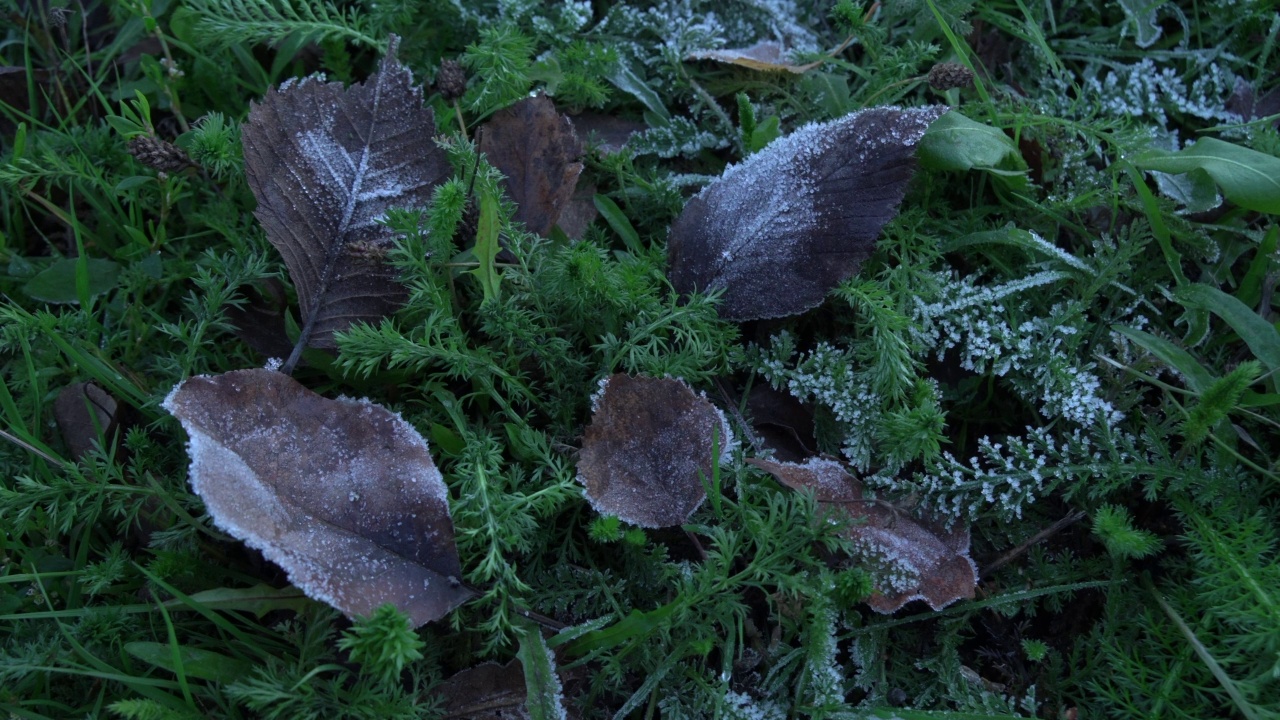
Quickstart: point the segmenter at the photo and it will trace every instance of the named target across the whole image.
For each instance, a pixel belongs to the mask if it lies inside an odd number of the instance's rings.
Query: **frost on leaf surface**
[[[948,109],[944,105],[912,109],[887,107],[864,110],[827,123],[811,124],[775,141],[739,165],[732,166],[691,200],[672,226],[668,247],[670,281],[680,294],[724,290],[720,316],[737,321],[794,315],[821,304],[828,290],[853,274],[872,250],[883,226],[895,216],[915,167],[914,149],[929,125]]]
[[[923,600],[936,611],[960,599],[975,597],[977,570],[969,555],[970,540],[968,527],[957,524],[948,531],[941,523],[915,518],[883,501],[865,498],[860,483],[847,472],[841,463],[822,458],[811,458],[802,464],[756,459],[746,461],[771,474],[781,483],[795,490],[813,492],[816,501],[833,517],[848,524],[841,533],[858,547],[861,560],[871,564],[872,574],[876,577],[875,591],[867,600],[872,609],[885,614],[894,612],[912,600]]]
[[[190,378],[176,387],[166,399],[163,407],[180,420],[189,437],[190,481],[219,527],[257,549],[288,572],[291,581],[311,597],[330,604],[350,616],[366,615],[385,603],[393,603],[417,625],[439,618],[471,595],[458,582],[461,572],[445,485],[428,452],[426,441],[402,418],[368,401],[322,398],[286,375],[265,368]]]
[[[421,89],[414,85],[411,73],[394,59],[394,41],[379,71],[365,82],[348,88],[313,77],[271,89],[261,101],[253,104],[243,132],[246,177],[259,205],[254,213],[283,257],[298,294],[305,328],[310,327],[309,346],[332,349],[336,347],[332,335],[359,321],[374,321],[396,310],[407,296],[386,256],[393,240],[390,230],[378,222],[390,207],[427,207],[433,188],[452,174],[444,152],[433,143],[435,127],[432,110],[423,106]]]
[[[633,378],[619,373],[608,378],[593,401],[594,414],[585,434],[578,465],[578,480],[586,487],[585,494],[597,512],[616,516],[637,526],[655,528],[684,523],[706,497],[702,477],[710,481],[714,463],[726,458],[733,441],[729,426],[718,409],[678,379]],[[713,458],[713,436],[717,434],[721,458]]]

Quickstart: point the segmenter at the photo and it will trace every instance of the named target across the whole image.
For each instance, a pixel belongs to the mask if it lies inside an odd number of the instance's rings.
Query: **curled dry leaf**
[[[272,244],[281,252],[298,293],[304,325],[299,347],[336,348],[333,335],[360,320],[375,321],[397,309],[407,296],[386,256],[393,239],[390,230],[378,222],[391,207],[426,207],[434,187],[452,174],[445,153],[433,143],[434,119],[410,73],[394,57],[394,40],[379,71],[364,83],[345,88],[314,76],[270,90],[261,102],[254,103],[243,129],[246,178],[259,203],[255,213]]]
[[[760,71],[775,72],[785,71],[797,74],[801,74],[820,65],[824,61],[796,64],[787,59],[787,49],[780,43],[769,39],[744,48],[729,48],[697,51],[690,55],[689,59],[707,59]]]
[[[860,111],[828,123],[812,124],[772,143],[737,166],[732,166],[691,200],[672,226],[668,247],[670,280],[680,294],[723,290],[720,316],[737,321],[794,315],[821,304],[828,290],[856,272],[862,260],[870,254],[884,224],[894,217],[914,170],[914,149],[928,126],[948,109],[944,105],[913,109],[886,107]]]
[[[493,662],[487,662],[457,673],[444,682],[439,691],[444,701],[444,718],[451,720],[526,720],[531,717],[526,708],[527,692],[523,668],[518,659],[513,659],[503,666]]]
[[[578,178],[582,171],[582,146],[570,120],[557,112],[551,100],[543,95],[524,99],[495,114],[482,130],[479,146],[491,164],[506,176],[505,184],[508,193],[518,206],[514,219],[524,223],[528,231],[547,237],[573,198]]]
[[[704,478],[711,479],[714,462],[726,460],[733,443],[732,433],[722,413],[679,379],[633,378],[619,373],[606,379],[593,400],[593,416],[584,438],[578,465],[578,480],[585,486],[587,498],[598,512],[616,516],[632,524],[652,528],[683,524],[705,498]],[[713,458],[714,435],[718,435],[721,458]]]
[[[969,528],[958,524],[948,531],[938,522],[916,519],[885,502],[865,498],[861,486],[838,462],[820,458],[812,458],[802,464],[750,458],[747,462],[771,474],[781,483],[796,490],[809,490],[827,511],[850,523],[842,533],[861,550],[864,558],[880,566],[875,593],[867,600],[872,609],[885,614],[894,612],[910,601],[920,599],[937,611],[960,599],[975,597],[977,569],[969,555]]]
[[[189,437],[190,479],[194,490],[202,497],[216,524],[283,567],[298,588],[352,616],[366,615],[384,603],[393,603],[417,625],[439,618],[471,595],[460,583],[461,574],[445,485],[429,454],[426,441],[402,418],[368,401],[322,398],[282,373],[264,368],[191,378],[177,386],[165,400],[164,407],[180,420]]]

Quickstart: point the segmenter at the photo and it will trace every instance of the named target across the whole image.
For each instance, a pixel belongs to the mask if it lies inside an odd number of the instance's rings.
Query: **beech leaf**
[[[378,222],[391,207],[426,207],[434,187],[452,175],[445,153],[434,144],[435,125],[432,110],[423,106],[422,90],[414,84],[410,71],[397,63],[394,38],[379,71],[365,82],[345,88],[339,83],[326,83],[318,76],[284,83],[252,106],[243,133],[246,178],[259,203],[255,213],[271,242],[282,254],[299,297],[304,328],[295,355],[305,346],[335,349],[334,334],[359,321],[375,321],[396,310],[407,296],[385,254],[394,241],[391,231]]]
[[[863,560],[877,566],[875,590],[867,602],[874,611],[887,614],[894,612],[912,600],[924,600],[933,610],[939,610],[960,599],[975,597],[977,570],[969,555],[970,538],[967,526],[955,525],[948,531],[938,522],[916,519],[884,501],[865,498],[860,484],[836,461],[813,457],[801,464],[752,458],[747,462],[773,475],[782,484],[799,491],[812,491],[816,500],[832,515],[848,522],[843,534],[859,548]]]
[[[678,525],[686,521],[706,497],[704,482],[712,477],[713,463],[725,461],[732,446],[732,433],[721,411],[677,378],[657,379],[616,374],[602,381],[600,390],[593,398],[593,417],[586,431],[578,463],[578,480],[584,485],[587,498],[598,512],[618,517],[635,525],[651,528]],[[713,458],[714,442],[719,442],[720,458]]]
[[[543,95],[523,99],[495,114],[483,128],[478,145],[491,165],[503,173],[507,192],[518,206],[513,219],[523,223],[528,231],[547,237],[572,199],[583,165],[580,159],[583,153],[582,145],[570,120],[557,112],[552,101]]]
[[[943,105],[912,109],[885,107],[860,111],[830,122],[805,126],[788,136],[775,141],[740,164],[731,167],[692,199],[672,226],[668,247],[670,281],[680,294],[723,290],[720,316],[737,321],[794,315],[821,304],[828,290],[856,272],[861,262],[870,254],[884,224],[894,217],[914,170],[914,149],[929,125],[948,109]]]
[[[418,625],[441,617],[472,595],[460,582],[461,572],[445,485],[428,452],[427,442],[402,418],[371,402],[344,398],[330,400],[313,393],[288,376],[270,369],[250,369],[188,379],[173,389],[163,406],[180,420],[189,437],[190,481],[219,527],[257,549],[288,572],[291,581],[310,597],[327,603],[351,616],[366,615],[385,603],[392,603]]]

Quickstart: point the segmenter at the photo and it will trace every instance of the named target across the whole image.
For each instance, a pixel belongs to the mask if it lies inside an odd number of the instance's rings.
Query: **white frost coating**
[[[420,433],[397,412],[392,411],[367,398],[353,398],[339,395],[335,402],[356,406],[366,415],[373,413],[386,413],[390,418],[397,439],[409,445],[418,447],[426,456],[430,457],[429,445],[424,436]],[[448,489],[438,468],[432,463],[430,468],[426,468],[424,473],[420,475],[409,473],[402,475],[403,479],[416,485],[430,493],[432,497],[448,506]]]
[[[593,414],[599,410],[599,403],[606,393],[609,381],[612,376],[605,376],[598,381],[597,390],[590,398],[591,409]]]
[[[275,372],[279,370],[283,363],[282,359],[273,357],[268,359],[264,367],[267,370]]]

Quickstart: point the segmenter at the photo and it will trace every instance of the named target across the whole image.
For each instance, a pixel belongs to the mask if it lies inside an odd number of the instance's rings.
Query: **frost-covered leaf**
[[[527,693],[526,707],[531,720],[563,720],[566,716],[562,686],[556,672],[556,665],[554,657],[538,627],[530,622],[526,622],[520,633],[520,643],[517,655],[523,668]]]
[[[969,556],[969,528],[958,523],[948,531],[938,522],[916,519],[883,501],[865,498],[861,486],[838,462],[820,458],[811,458],[803,464],[749,458],[747,462],[771,474],[781,483],[796,490],[812,491],[816,500],[832,515],[848,522],[843,534],[859,548],[863,560],[875,564],[876,590],[867,601],[872,609],[882,613],[892,613],[914,599],[924,600],[933,610],[939,610],[957,600],[974,597],[977,578],[976,567]]]
[[[402,418],[368,401],[322,398],[282,373],[264,368],[191,378],[177,386],[165,400],[164,407],[180,420],[189,437],[190,479],[194,490],[202,497],[216,524],[283,567],[300,590],[352,616],[367,615],[384,603],[392,603],[419,625],[441,617],[471,595],[459,582],[461,573],[445,486],[429,454],[426,441]]]
[[[1128,20],[1127,27],[1134,35],[1136,45],[1140,48],[1147,48],[1154,44],[1162,35],[1162,29],[1157,21],[1157,10],[1165,4],[1164,0],[1117,0]]]
[[[702,478],[711,479],[713,463],[725,459],[732,443],[732,432],[720,411],[678,379],[634,378],[620,374],[607,378],[593,401],[593,417],[586,431],[578,465],[578,480],[585,486],[587,498],[598,512],[618,517],[633,524],[653,528],[683,524],[706,497]],[[718,436],[721,458],[713,458],[714,436]]]
[[[396,61],[393,42],[380,70],[364,83],[345,88],[316,76],[280,85],[252,107],[243,131],[246,178],[259,203],[255,213],[272,244],[281,252],[299,296],[304,326],[303,345],[332,349],[336,346],[332,335],[359,321],[374,321],[396,310],[407,295],[385,257],[393,239],[391,231],[378,222],[391,207],[426,207],[434,187],[449,177],[451,170],[443,151],[434,144],[435,123],[410,72]]]
[[[869,255],[884,224],[894,217],[914,170],[914,148],[930,124],[948,109],[943,105],[915,109],[879,108],[864,110],[827,123],[811,124],[773,143],[725,173],[692,199],[672,226],[668,248],[670,280],[680,294],[724,290],[720,316],[737,321],[794,315],[821,304],[828,290],[857,271],[861,261]]]
[[[788,72],[800,74],[820,65],[822,61],[799,64],[794,63],[788,59],[788,51],[782,44],[772,40],[765,40],[743,48],[727,48],[697,51],[690,55],[689,59],[707,59],[740,66],[755,70],[771,72]]]
[[[525,224],[526,230],[547,237],[573,196],[582,167],[582,146],[570,120],[557,112],[552,101],[543,95],[524,99],[495,114],[480,133],[480,148],[492,166],[504,173],[507,192],[518,206],[514,219]]]

